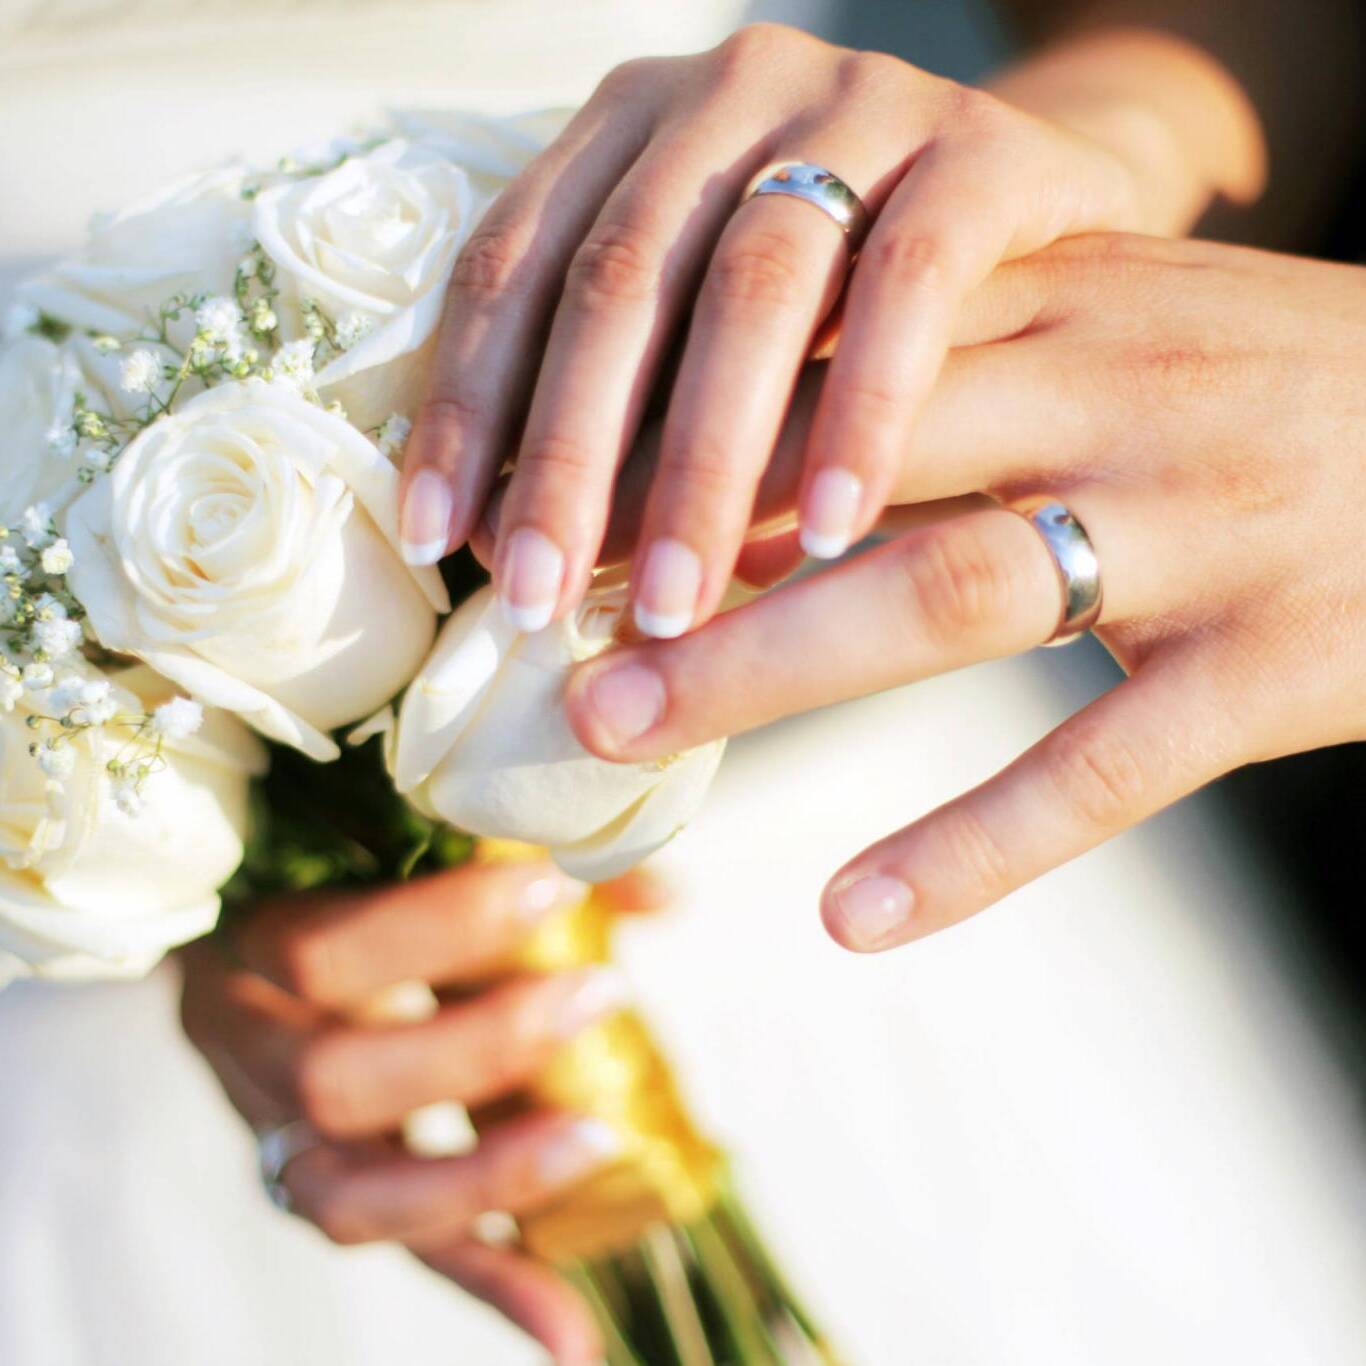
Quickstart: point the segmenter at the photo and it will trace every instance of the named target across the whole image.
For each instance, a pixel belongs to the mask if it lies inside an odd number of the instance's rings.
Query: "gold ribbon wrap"
[[[473,1114],[474,1125],[504,1117],[514,1107],[551,1107],[593,1116],[611,1124],[624,1143],[621,1158],[520,1222],[524,1244],[537,1255],[558,1263],[592,1259],[637,1245],[650,1228],[661,1223],[692,1224],[712,1212],[724,1179],[724,1159],[691,1123],[670,1070],[644,1022],[633,1011],[622,1010],[585,1029],[563,1047],[514,1104],[490,1107]],[[509,971],[556,972],[610,962],[614,910],[599,893],[591,892],[582,902],[546,920],[505,966]],[[527,861],[544,857],[544,851],[508,841],[480,840],[474,857],[481,862]]]

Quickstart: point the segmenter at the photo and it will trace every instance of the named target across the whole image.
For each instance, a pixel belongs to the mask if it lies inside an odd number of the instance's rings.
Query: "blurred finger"
[[[499,1311],[545,1347],[557,1366],[598,1366],[603,1358],[603,1343],[591,1311],[580,1295],[555,1270],[514,1249],[494,1247],[473,1240],[460,1240],[434,1247],[425,1246],[418,1254],[427,1265]]]
[[[1236,723],[1202,659],[1193,653],[1177,664],[1155,662],[1063,724],[993,779],[862,853],[833,878],[824,895],[821,912],[830,934],[845,947],[878,952],[935,931],[980,911],[1015,889],[1132,826],[1239,764]]]
[[[348,1138],[384,1133],[397,1127],[409,1112],[436,1101],[455,1100],[470,1106],[505,1095],[542,1069],[558,1047],[590,1024],[624,1005],[628,995],[623,978],[614,968],[596,967],[513,983],[491,990],[468,1002],[445,1006],[427,1020],[383,1028],[336,1026],[302,1043],[291,1067],[296,1110],[327,1135]]]
[[[239,931],[237,944],[245,965],[301,998],[334,1011],[359,1006],[385,987],[413,979],[439,985],[475,980],[506,956],[546,915],[582,899],[588,889],[547,862],[491,865],[471,864],[415,880],[356,891],[293,896],[263,906]]]
[[[482,1135],[474,1151],[451,1158],[422,1158],[369,1146],[325,1145],[305,1151],[288,1164],[283,1175],[295,1211],[320,1227],[334,1241],[347,1245],[373,1241],[403,1241],[418,1246],[448,1240],[464,1233],[478,1216],[489,1211],[528,1212],[618,1157],[622,1144],[614,1129],[600,1120],[557,1114],[537,1114],[508,1122]]]

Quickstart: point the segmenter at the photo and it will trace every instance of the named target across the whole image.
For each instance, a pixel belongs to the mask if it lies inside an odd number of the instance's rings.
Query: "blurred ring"
[[[283,1181],[284,1173],[290,1162],[303,1153],[322,1145],[324,1140],[308,1121],[296,1120],[285,1124],[265,1128],[257,1132],[258,1163],[261,1179],[268,1195],[277,1208],[290,1213],[293,1206],[292,1196]]]
[[[844,231],[851,255],[857,254],[868,231],[869,214],[861,199],[846,182],[827,169],[814,164],[792,161],[770,163],[751,179],[742,198],[742,203],[759,196],[773,194],[790,196],[811,204],[827,215]]]
[[[1099,618],[1102,605],[1102,584],[1098,558],[1084,526],[1063,503],[1045,494],[1009,501],[1002,506],[1023,518],[1040,534],[1054,564],[1062,593],[1062,604],[1057,627],[1044,645],[1060,645],[1068,643],[1091,629]]]

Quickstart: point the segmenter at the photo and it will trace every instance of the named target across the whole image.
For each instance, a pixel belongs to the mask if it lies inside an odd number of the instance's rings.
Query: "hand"
[[[1043,491],[1063,501],[1087,528],[1103,569],[1104,607],[1098,634],[1131,677],[1061,726],[991,780],[857,856],[826,887],[822,915],[837,941],[861,951],[892,947],[957,922],[1240,764],[1366,737],[1366,560],[1361,553],[1366,487],[1366,271],[1208,244],[1100,236],[1061,244],[1030,260],[1005,267],[969,302],[956,349],[903,457],[900,498],[948,498],[984,489],[1008,498]],[[924,528],[721,617],[685,640],[628,647],[581,667],[568,689],[570,719],[585,746],[609,759],[643,761],[799,711],[1032,647],[1052,635],[1061,610],[1054,564],[1034,528],[1013,513],[990,507]]]
[[[429,1265],[496,1307],[543,1343],[558,1362],[574,1366],[599,1361],[603,1349],[588,1306],[555,1272],[511,1247],[483,1243],[471,1228],[484,1211],[527,1212],[612,1158],[611,1132],[597,1122],[559,1113],[530,1113],[485,1129],[468,1155],[424,1160],[405,1151],[395,1135],[404,1116],[425,1104],[448,1099],[478,1105],[507,1095],[539,1070],[562,1041],[623,1002],[619,982],[611,968],[490,982],[490,975],[540,919],[581,897],[584,889],[545,864],[468,867],[380,890],[289,897],[261,908],[236,936],[243,966],[233,967],[218,947],[201,943],[186,951],[183,1017],[187,1034],[214,1067],[232,1103],[255,1129],[306,1117],[324,1140],[291,1160],[283,1175],[294,1209],[339,1243],[402,1241]],[[462,990],[429,1019],[413,1023],[362,1023],[359,1013],[384,988],[413,979]],[[615,885],[619,898],[642,898],[638,878]]]
[[[814,335],[839,298],[850,263],[842,231],[812,206],[774,195],[736,206],[751,175],[773,159],[809,160],[838,172],[877,217],[848,287],[840,343],[806,441],[800,522],[808,551],[837,555],[873,525],[893,484],[902,447],[939,367],[960,299],[1002,259],[1025,255],[1067,234],[1105,227],[1176,225],[1207,199],[1214,181],[1172,203],[1144,182],[1152,146],[1195,147],[1202,137],[1097,98],[1096,86],[1123,85],[1112,44],[1095,43],[1105,75],[1092,74],[1075,99],[1059,60],[1043,84],[1012,75],[1011,94],[1047,105],[1047,119],[879,54],[848,52],[779,26],[755,26],[702,55],[631,63],[612,74],[562,135],[499,199],[455,263],[432,391],[408,449],[404,499],[405,540],[435,557],[468,538],[519,428],[520,454],[500,511],[493,572],[504,602],[522,629],[535,630],[579,601],[602,542],[615,473],[634,438],[672,340],[686,321],[687,339],[662,435],[662,454],[641,529],[633,586],[636,621],[647,634],[673,636],[712,615],[731,575],[758,483]],[[1167,69],[1201,64],[1177,44],[1152,39]]]

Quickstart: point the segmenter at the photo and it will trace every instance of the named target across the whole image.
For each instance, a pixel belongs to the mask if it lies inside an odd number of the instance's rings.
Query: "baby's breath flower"
[[[126,393],[152,394],[162,377],[162,364],[156,354],[146,349],[139,349],[125,359],[120,370],[120,385]]]
[[[25,688],[29,691],[37,692],[45,690],[51,687],[54,681],[54,674],[50,664],[35,661],[25,665],[22,671],[22,681]]]
[[[26,576],[27,572],[17,549],[11,544],[0,545],[0,574]]]
[[[20,526],[21,535],[30,549],[37,550],[51,544],[55,537],[55,529],[52,523],[50,511],[46,504],[40,503],[28,507],[23,513]]]
[[[77,444],[77,434],[74,426],[70,421],[52,423],[44,437],[48,448],[58,455],[69,457],[75,452]]]
[[[107,334],[96,335],[92,340],[93,348],[102,354],[109,354],[121,350],[121,342],[117,337]]]
[[[158,706],[151,715],[151,727],[154,733],[170,741],[184,740],[199,730],[203,721],[203,705],[188,698],[176,697]]]
[[[96,473],[103,473],[109,469],[113,461],[113,452],[104,447],[91,445],[80,448],[81,464]]]
[[[82,691],[87,681],[78,674],[67,673],[58,678],[52,688],[48,703],[57,714],[64,715],[69,712],[79,703]]]
[[[146,802],[134,779],[122,778],[115,781],[111,788],[111,796],[118,810],[128,817],[137,818],[145,808]]]
[[[250,316],[250,327],[253,332],[259,334],[266,334],[275,331],[278,327],[278,318],[267,299],[259,297],[252,305]]]
[[[335,334],[337,346],[344,351],[351,349],[375,329],[375,320],[369,316],[355,311],[345,315],[337,322]]]
[[[70,744],[64,743],[61,738],[43,741],[35,745],[32,751],[41,769],[48,777],[58,780],[68,777],[74,769],[76,757],[75,751]]]
[[[275,352],[271,364],[275,382],[299,390],[311,388],[314,378],[313,343],[305,338],[288,343]]]
[[[75,705],[70,709],[69,718],[73,724],[83,726],[101,726],[113,718],[117,710],[110,683],[106,680],[84,681],[78,692]]]
[[[53,576],[65,575],[75,563],[74,554],[65,538],[59,538],[51,545],[42,550],[40,558],[41,567],[46,574]]]
[[[62,617],[36,621],[31,629],[35,645],[47,658],[60,659],[72,654],[81,643],[83,635],[80,623]]]
[[[242,312],[234,300],[225,296],[215,296],[207,299],[196,309],[195,322],[199,331],[209,342],[222,345],[230,342],[242,326]]]
[[[88,409],[83,409],[75,415],[75,427],[80,436],[90,440],[100,440],[106,438],[109,434],[107,425],[101,415]]]
[[[412,424],[406,416],[398,413],[392,413],[381,426],[377,435],[377,443],[380,450],[387,456],[392,456],[402,450],[412,430]]]

